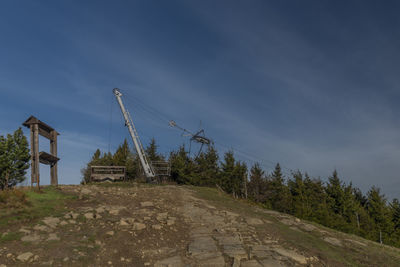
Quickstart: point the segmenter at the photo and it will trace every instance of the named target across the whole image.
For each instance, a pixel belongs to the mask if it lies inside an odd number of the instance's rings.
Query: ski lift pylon
[[[192,137],[190,139],[189,153],[190,155],[191,145],[191,144],[193,141],[197,143],[201,144],[199,151],[196,156],[197,157],[199,156],[201,152],[204,145],[209,145],[213,143],[211,139],[207,138],[205,135],[204,129],[202,129],[194,133],[186,129],[179,126],[175,121],[171,120],[170,122],[169,120],[169,126],[177,128],[183,131],[183,136],[188,136]]]

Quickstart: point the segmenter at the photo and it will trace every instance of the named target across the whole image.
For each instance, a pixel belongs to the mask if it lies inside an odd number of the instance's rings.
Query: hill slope
[[[17,214],[0,215],[0,266],[31,265],[74,266],[248,266],[400,266],[400,250],[371,242],[358,237],[341,233],[276,212],[263,209],[245,202],[236,200],[213,189],[192,187],[166,186],[153,186],[121,184],[117,185],[61,186],[57,194],[77,197],[63,197],[60,205],[53,207],[50,214],[43,212],[43,216],[23,217],[23,211]],[[9,220],[11,216],[18,216],[24,220]]]

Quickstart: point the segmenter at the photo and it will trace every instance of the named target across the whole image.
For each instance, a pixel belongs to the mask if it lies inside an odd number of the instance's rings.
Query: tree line
[[[358,235],[371,240],[394,246],[400,247],[400,204],[397,198],[389,202],[379,188],[374,186],[365,194],[358,188],[341,180],[335,169],[326,182],[318,178],[312,178],[306,173],[299,171],[293,171],[290,175],[284,176],[278,163],[273,171],[267,174],[257,162],[249,168],[245,162],[236,159],[232,151],[225,152],[221,160],[215,148],[211,146],[194,158],[189,156],[184,145],[175,151],[171,151],[168,157],[158,154],[156,142],[153,138],[145,150],[150,161],[168,160],[171,165],[171,173],[170,180],[179,184],[186,184],[200,186],[217,187],[237,198],[246,198],[268,208],[293,215],[297,217],[315,222],[341,231]],[[14,133],[4,136],[0,135],[0,190],[11,188],[24,181],[30,158],[28,142],[20,127]],[[90,165],[104,165],[127,166],[127,178],[133,180],[141,176],[141,171],[138,157],[130,148],[126,139],[117,149],[114,154],[109,152],[103,153],[97,148],[90,161],[82,171],[84,182],[90,182]]]
[[[290,175],[283,175],[280,165],[276,164],[275,169],[270,173],[265,172],[257,162],[249,168],[246,163],[235,158],[233,151],[225,152],[221,160],[216,148],[211,146],[194,158],[190,157],[184,145],[164,156],[157,152],[156,142],[153,138],[145,150],[150,161],[167,160],[171,163],[171,173],[170,180],[179,184],[183,184],[199,186],[216,187],[237,198],[246,198],[267,208],[290,214],[302,219],[312,221],[337,230],[358,235],[371,240],[394,246],[400,247],[400,204],[397,198],[389,202],[379,188],[374,186],[365,194],[351,183],[347,184],[340,179],[336,169],[325,182],[320,178],[312,178],[306,173],[299,171],[292,171]],[[127,179],[137,179],[140,175],[140,166],[137,154],[131,151],[126,140],[117,149],[114,154],[101,152],[97,149],[88,165],[82,171],[84,181],[88,182],[90,178],[90,165],[121,165],[127,167]]]

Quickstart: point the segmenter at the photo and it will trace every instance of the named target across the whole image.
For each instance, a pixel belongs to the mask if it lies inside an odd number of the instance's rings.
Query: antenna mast
[[[142,166],[144,170],[147,181],[148,182],[150,182],[153,177],[155,177],[155,175],[154,171],[147,158],[142,145],[140,141],[139,136],[134,125],[131,117],[128,111],[126,110],[124,105],[122,101],[122,93],[118,90],[120,89],[114,87],[113,92],[121,109],[125,122],[125,126],[127,126],[130,134],[134,143],[137,154],[138,153],[141,163]]]

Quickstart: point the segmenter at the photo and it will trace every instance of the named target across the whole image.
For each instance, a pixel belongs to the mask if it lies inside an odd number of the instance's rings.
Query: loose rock
[[[114,235],[114,231],[110,231],[106,232],[106,235],[113,236]]]
[[[90,213],[85,213],[84,216],[86,219],[94,219],[95,218],[93,213],[89,212]]]
[[[48,238],[47,241],[57,241],[61,239],[57,236],[58,235],[54,233],[50,233]]]
[[[152,228],[156,230],[158,230],[162,229],[162,226],[158,224],[156,225],[152,225]]]
[[[142,230],[146,228],[146,225],[142,223],[133,223],[133,229],[136,230]]]
[[[18,260],[24,262],[28,261],[30,258],[34,256],[34,254],[30,252],[26,252],[22,254],[20,254],[17,258]]]
[[[252,225],[261,225],[265,223],[260,219],[256,218],[255,218],[247,218],[246,220],[247,224]]]
[[[322,239],[325,239],[323,240],[335,246],[340,246],[340,247],[342,246],[342,242],[339,240],[333,237],[326,237]]]
[[[44,219],[43,222],[45,224],[52,228],[55,228],[60,221],[59,218],[52,217],[48,217]]]
[[[276,252],[282,255],[283,256],[287,257],[301,264],[306,264],[307,262],[306,257],[294,251],[285,249],[280,247],[273,247],[272,249]]]
[[[176,256],[168,258],[158,261],[154,264],[154,267],[179,267],[183,266],[183,262],[180,256]]]
[[[141,202],[141,206],[144,207],[153,207],[154,206],[153,202],[147,201],[143,202]]]
[[[32,234],[32,235],[25,236],[21,238],[21,241],[26,242],[35,242],[40,241],[40,236],[36,234]]]

